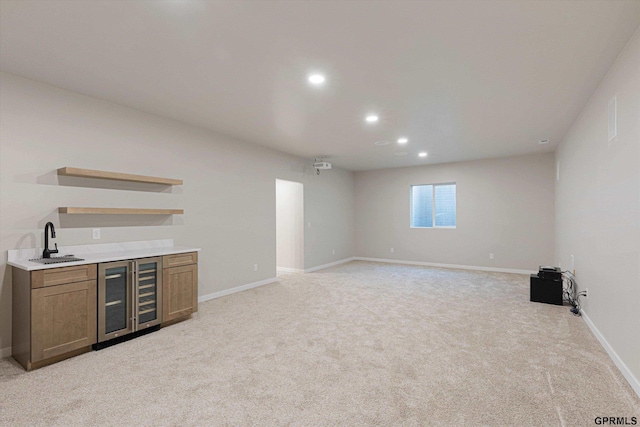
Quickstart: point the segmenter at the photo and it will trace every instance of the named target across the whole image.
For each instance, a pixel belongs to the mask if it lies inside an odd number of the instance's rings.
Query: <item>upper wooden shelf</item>
[[[57,174],[63,176],[68,176],[105,179],[123,181],[147,183],[167,185],[182,185],[183,181],[179,179],[175,179],[138,175],[113,172],[94,170],[69,167],[65,167],[58,169]]]
[[[106,208],[84,207],[59,207],[58,212],[62,214],[104,214],[135,215],[163,215],[184,214],[184,209],[152,209],[130,208]]]

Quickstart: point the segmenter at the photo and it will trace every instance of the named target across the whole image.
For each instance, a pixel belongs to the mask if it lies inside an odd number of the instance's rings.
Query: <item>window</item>
[[[422,228],[443,227],[456,228],[456,183],[445,184],[411,185],[411,207],[410,211],[411,217],[410,224],[411,228]]]

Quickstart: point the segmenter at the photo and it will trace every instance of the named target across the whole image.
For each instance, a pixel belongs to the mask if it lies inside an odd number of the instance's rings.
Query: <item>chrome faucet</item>
[[[56,242],[55,244],[55,249],[50,251],[49,246],[49,228],[50,230],[52,239],[56,237],[55,230],[53,223],[49,222],[45,225],[45,249],[44,249],[42,257],[45,258],[51,258],[51,254],[54,253],[58,253],[57,244]]]

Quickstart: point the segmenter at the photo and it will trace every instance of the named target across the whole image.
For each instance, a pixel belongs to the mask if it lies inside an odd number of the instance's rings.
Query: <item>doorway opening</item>
[[[304,215],[303,192],[303,184],[298,182],[276,179],[276,265],[278,274],[294,272],[302,272],[304,269]]]

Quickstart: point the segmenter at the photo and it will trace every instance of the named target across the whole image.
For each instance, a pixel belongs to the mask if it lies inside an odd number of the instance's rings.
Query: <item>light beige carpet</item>
[[[570,314],[568,308],[529,302],[527,276],[359,262],[307,274],[286,274],[276,283],[201,304],[198,317],[135,340],[28,373],[9,360],[0,361],[0,424],[9,426],[32,425],[86,426],[221,425],[319,425],[590,426],[598,416],[640,416],[640,402],[582,320]]]

